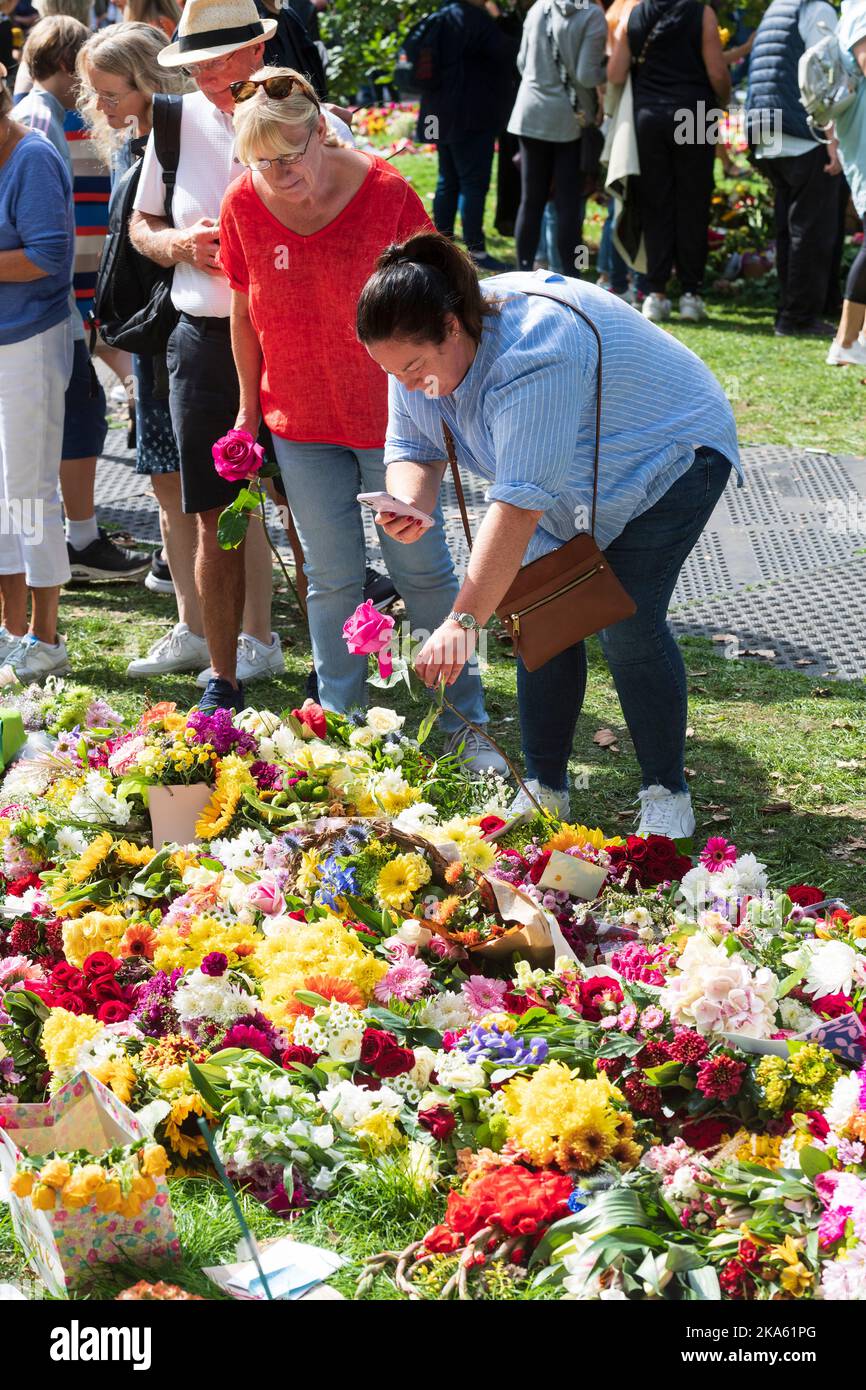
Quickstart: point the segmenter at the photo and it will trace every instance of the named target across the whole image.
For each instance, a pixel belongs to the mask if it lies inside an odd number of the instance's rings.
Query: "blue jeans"
[[[464,243],[469,251],[483,252],[486,247],[483,225],[484,206],[490,183],[496,136],[494,132],[473,132],[457,139],[438,142],[439,171],[433,202],[433,220],[437,229],[447,236],[453,236],[456,216],[460,212]]]
[[[356,499],[358,492],[385,491],[385,469],[382,449],[354,450],[335,444],[291,442],[275,435],[273,441],[287,499],[303,549],[308,583],[308,618],[321,702],[325,708],[344,713],[368,704],[368,658],[350,654],[342,635],[342,626],[363,600],[366,552],[361,506]],[[405,602],[414,638],[435,630],[451,610],[459,588],[445,537],[440,506],[434,513],[437,524],[412,545],[404,545],[379,532],[381,549],[389,574]],[[467,666],[447,694],[462,716],[479,725],[488,721],[476,665]],[[443,731],[452,732],[460,728],[460,720],[446,710],[440,721]]]
[[[598,633],[634,746],[645,787],[658,783],[675,793],[685,791],[684,750],[687,715],[687,680],[681,653],[665,617],[680,570],[702,531],[724,489],[731,470],[730,461],[714,449],[700,448],[690,469],[649,509],[631,521],[605,551],[615,574],[637,605],[636,615]],[[517,687],[526,774],[557,790],[566,789],[568,760],[586,688],[587,660],[583,641],[565,650],[532,674],[518,661]]]

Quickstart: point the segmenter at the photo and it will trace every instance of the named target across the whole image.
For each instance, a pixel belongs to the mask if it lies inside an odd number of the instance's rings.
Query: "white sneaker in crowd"
[[[641,804],[640,821],[636,835],[663,835],[674,840],[690,838],[694,833],[696,824],[689,792],[674,793],[657,783],[640,791],[637,799]]]
[[[5,664],[11,667],[22,682],[39,681],[50,675],[62,675],[69,671],[68,653],[65,642],[61,637],[56,644],[48,644],[41,641],[32,634],[28,634],[21,638],[7,655]]]
[[[671,311],[671,301],[663,295],[656,293],[650,293],[644,298],[642,309],[642,315],[655,324],[669,319]]]
[[[507,764],[501,755],[488,740],[464,725],[449,738],[446,750],[449,755],[459,753],[462,767],[469,775],[492,771],[505,779],[510,775]]]
[[[679,302],[679,315],[682,320],[693,322],[701,322],[707,319],[706,307],[703,300],[700,296],[690,293],[681,295]]]
[[[544,786],[536,779],[526,779],[526,786],[540,805],[563,821],[567,821],[570,814],[570,799],[568,791],[558,791]],[[528,812],[536,815],[537,807],[521,788],[512,802],[509,809],[511,817]]]
[[[164,636],[153,643],[146,655],[130,662],[127,668],[127,675],[133,678],[193,670],[197,669],[203,660],[207,660],[208,651],[205,639],[192,633],[187,624],[179,622]]]
[[[859,338],[846,347],[835,338],[831,344],[826,359],[827,365],[866,365],[866,344]]]
[[[0,665],[5,664],[8,656],[11,652],[23,639],[22,637],[11,633],[4,626],[0,625]]]
[[[279,636],[275,633],[271,633],[271,643],[266,645],[243,631],[238,638],[236,680],[242,684],[269,676],[283,674],[286,669]],[[212,667],[208,666],[197,675],[196,684],[203,689],[214,676]]]

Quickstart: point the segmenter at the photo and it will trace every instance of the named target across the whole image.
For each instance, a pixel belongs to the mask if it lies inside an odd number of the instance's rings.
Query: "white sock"
[[[95,515],[85,521],[73,521],[67,517],[65,522],[66,536],[67,541],[75,550],[80,551],[84,549],[91,543],[99,538],[98,523]]]

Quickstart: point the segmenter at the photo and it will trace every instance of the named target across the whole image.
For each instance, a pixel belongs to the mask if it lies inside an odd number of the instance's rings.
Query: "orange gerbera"
[[[304,979],[304,989],[319,995],[328,1000],[344,1003],[361,1010],[365,1004],[364,996],[358,988],[350,982],[330,975],[315,975]],[[314,1012],[313,1008],[294,998],[285,1006],[288,1015],[312,1017]]]
[[[143,730],[156,723],[160,722],[167,716],[175,713],[177,707],[176,702],[163,701],[151,706],[143,712],[138,726]]]
[[[145,923],[131,924],[127,929],[119,945],[119,952],[122,957],[139,957],[152,961],[157,943],[157,934],[153,927]]]

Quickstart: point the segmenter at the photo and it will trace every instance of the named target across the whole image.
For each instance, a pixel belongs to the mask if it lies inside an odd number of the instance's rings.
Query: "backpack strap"
[[[180,153],[182,109],[182,97],[174,94],[156,93],[153,99],[153,127],[155,152],[161,167],[165,190],[164,197],[165,218],[172,224],[172,204]]]

